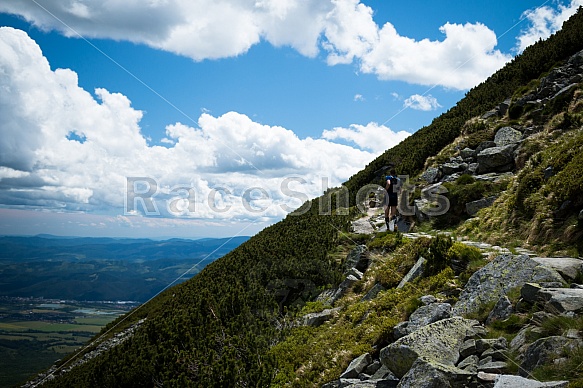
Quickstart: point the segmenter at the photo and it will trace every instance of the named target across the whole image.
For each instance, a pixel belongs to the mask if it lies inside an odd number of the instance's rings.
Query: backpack
[[[390,176],[386,176],[386,180],[391,182],[390,183],[390,187],[386,187],[389,194],[398,194],[400,187],[400,180],[399,178],[395,176],[389,175]]]

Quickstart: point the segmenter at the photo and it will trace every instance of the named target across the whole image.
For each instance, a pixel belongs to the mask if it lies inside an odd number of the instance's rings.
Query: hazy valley
[[[151,298],[168,286],[180,283],[192,277],[207,265],[248,239],[244,237],[226,239],[183,240],[179,239],[156,241],[145,239],[75,238],[62,238],[54,236],[43,236],[25,237],[5,236],[0,238],[0,355],[4,360],[0,369],[0,386],[9,386],[22,382],[32,375],[82,346],[108,323]]]

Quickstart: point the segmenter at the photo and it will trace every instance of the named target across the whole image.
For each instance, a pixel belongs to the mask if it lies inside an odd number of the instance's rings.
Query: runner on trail
[[[387,230],[393,231],[397,216],[398,195],[400,187],[400,181],[396,174],[395,170],[391,169],[386,177],[385,176],[386,182],[385,188],[386,190],[388,199],[386,203],[387,205],[385,209],[385,221],[387,225]]]

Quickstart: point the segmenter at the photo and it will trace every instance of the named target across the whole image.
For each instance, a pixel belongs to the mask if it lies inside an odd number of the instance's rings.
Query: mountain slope
[[[583,39],[583,13],[580,9],[577,14],[564,23],[563,28],[553,36],[530,47],[485,81],[468,92],[466,96],[447,112],[438,117],[429,125],[420,129],[397,146],[388,150],[344,183],[351,193],[356,193],[359,188],[371,182],[378,182],[378,170],[385,166],[394,164],[397,173],[413,176],[420,172],[429,156],[433,156],[459,136],[466,121],[473,117],[481,115],[512,96],[519,89],[549,70],[555,65],[581,50]]]
[[[343,271],[336,258],[345,253],[338,241],[339,232],[348,229],[349,215],[318,215],[318,200],[328,199],[324,197],[306,204],[310,211],[290,215],[281,222],[266,229],[223,258],[211,264],[192,280],[169,290],[118,323],[108,335],[128,327],[130,323],[146,318],[132,337],[112,349],[56,379],[46,382],[46,386],[267,386],[273,383],[280,370],[281,355],[270,351],[275,344],[283,343],[290,314],[325,289],[338,284]],[[354,205],[356,191],[365,184],[378,182],[377,171],[387,164],[395,164],[399,173],[414,175],[420,172],[429,158],[434,157],[461,135],[467,121],[486,112],[513,95],[556,64],[583,49],[583,12],[579,11],[564,26],[562,30],[547,40],[534,45],[482,84],[472,90],[453,108],[413,135],[372,162],[346,183]],[[396,305],[403,312],[412,308],[400,305],[406,296],[394,292],[385,294],[385,305],[378,310],[378,314],[389,314]],[[382,322],[384,329],[375,333],[374,341],[383,341],[398,317],[392,316]],[[315,379],[295,382],[298,386],[312,385]],[[446,282],[447,278],[426,285],[428,289]],[[355,323],[365,312],[355,310],[353,317]],[[76,355],[64,362],[63,369],[80,356]],[[311,337],[307,336],[302,339],[304,347],[311,343]],[[395,286],[395,279],[385,279],[386,285]],[[393,273],[399,273],[399,263],[395,262],[396,269]]]
[[[75,369],[54,382],[47,382],[47,386],[134,386],[139,387],[155,385],[159,382],[180,386],[190,385],[203,386],[268,385],[275,367],[274,360],[266,356],[269,346],[278,341],[279,331],[275,328],[281,314],[296,303],[303,303],[318,294],[318,288],[337,283],[339,276],[336,263],[327,259],[327,252],[331,247],[338,230],[346,228],[347,216],[317,216],[317,206],[313,206],[307,213],[289,216],[278,224],[267,228],[226,256],[210,264],[192,280],[168,290],[138,310],[129,318],[116,327],[117,331],[142,318],[146,320],[132,338],[103,355]],[[118,324],[113,322],[106,330]]]

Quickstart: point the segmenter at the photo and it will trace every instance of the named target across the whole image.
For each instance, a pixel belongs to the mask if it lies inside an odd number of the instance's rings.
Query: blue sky
[[[0,54],[0,234],[50,233],[64,235],[158,237],[203,237],[253,234],[276,221],[307,198],[315,197],[328,187],[337,186],[383,152],[452,107],[472,87],[482,81],[533,42],[556,31],[583,1],[416,1],[406,2],[339,0],[202,0],[196,3],[180,0],[140,2],[117,1],[0,1]]]

